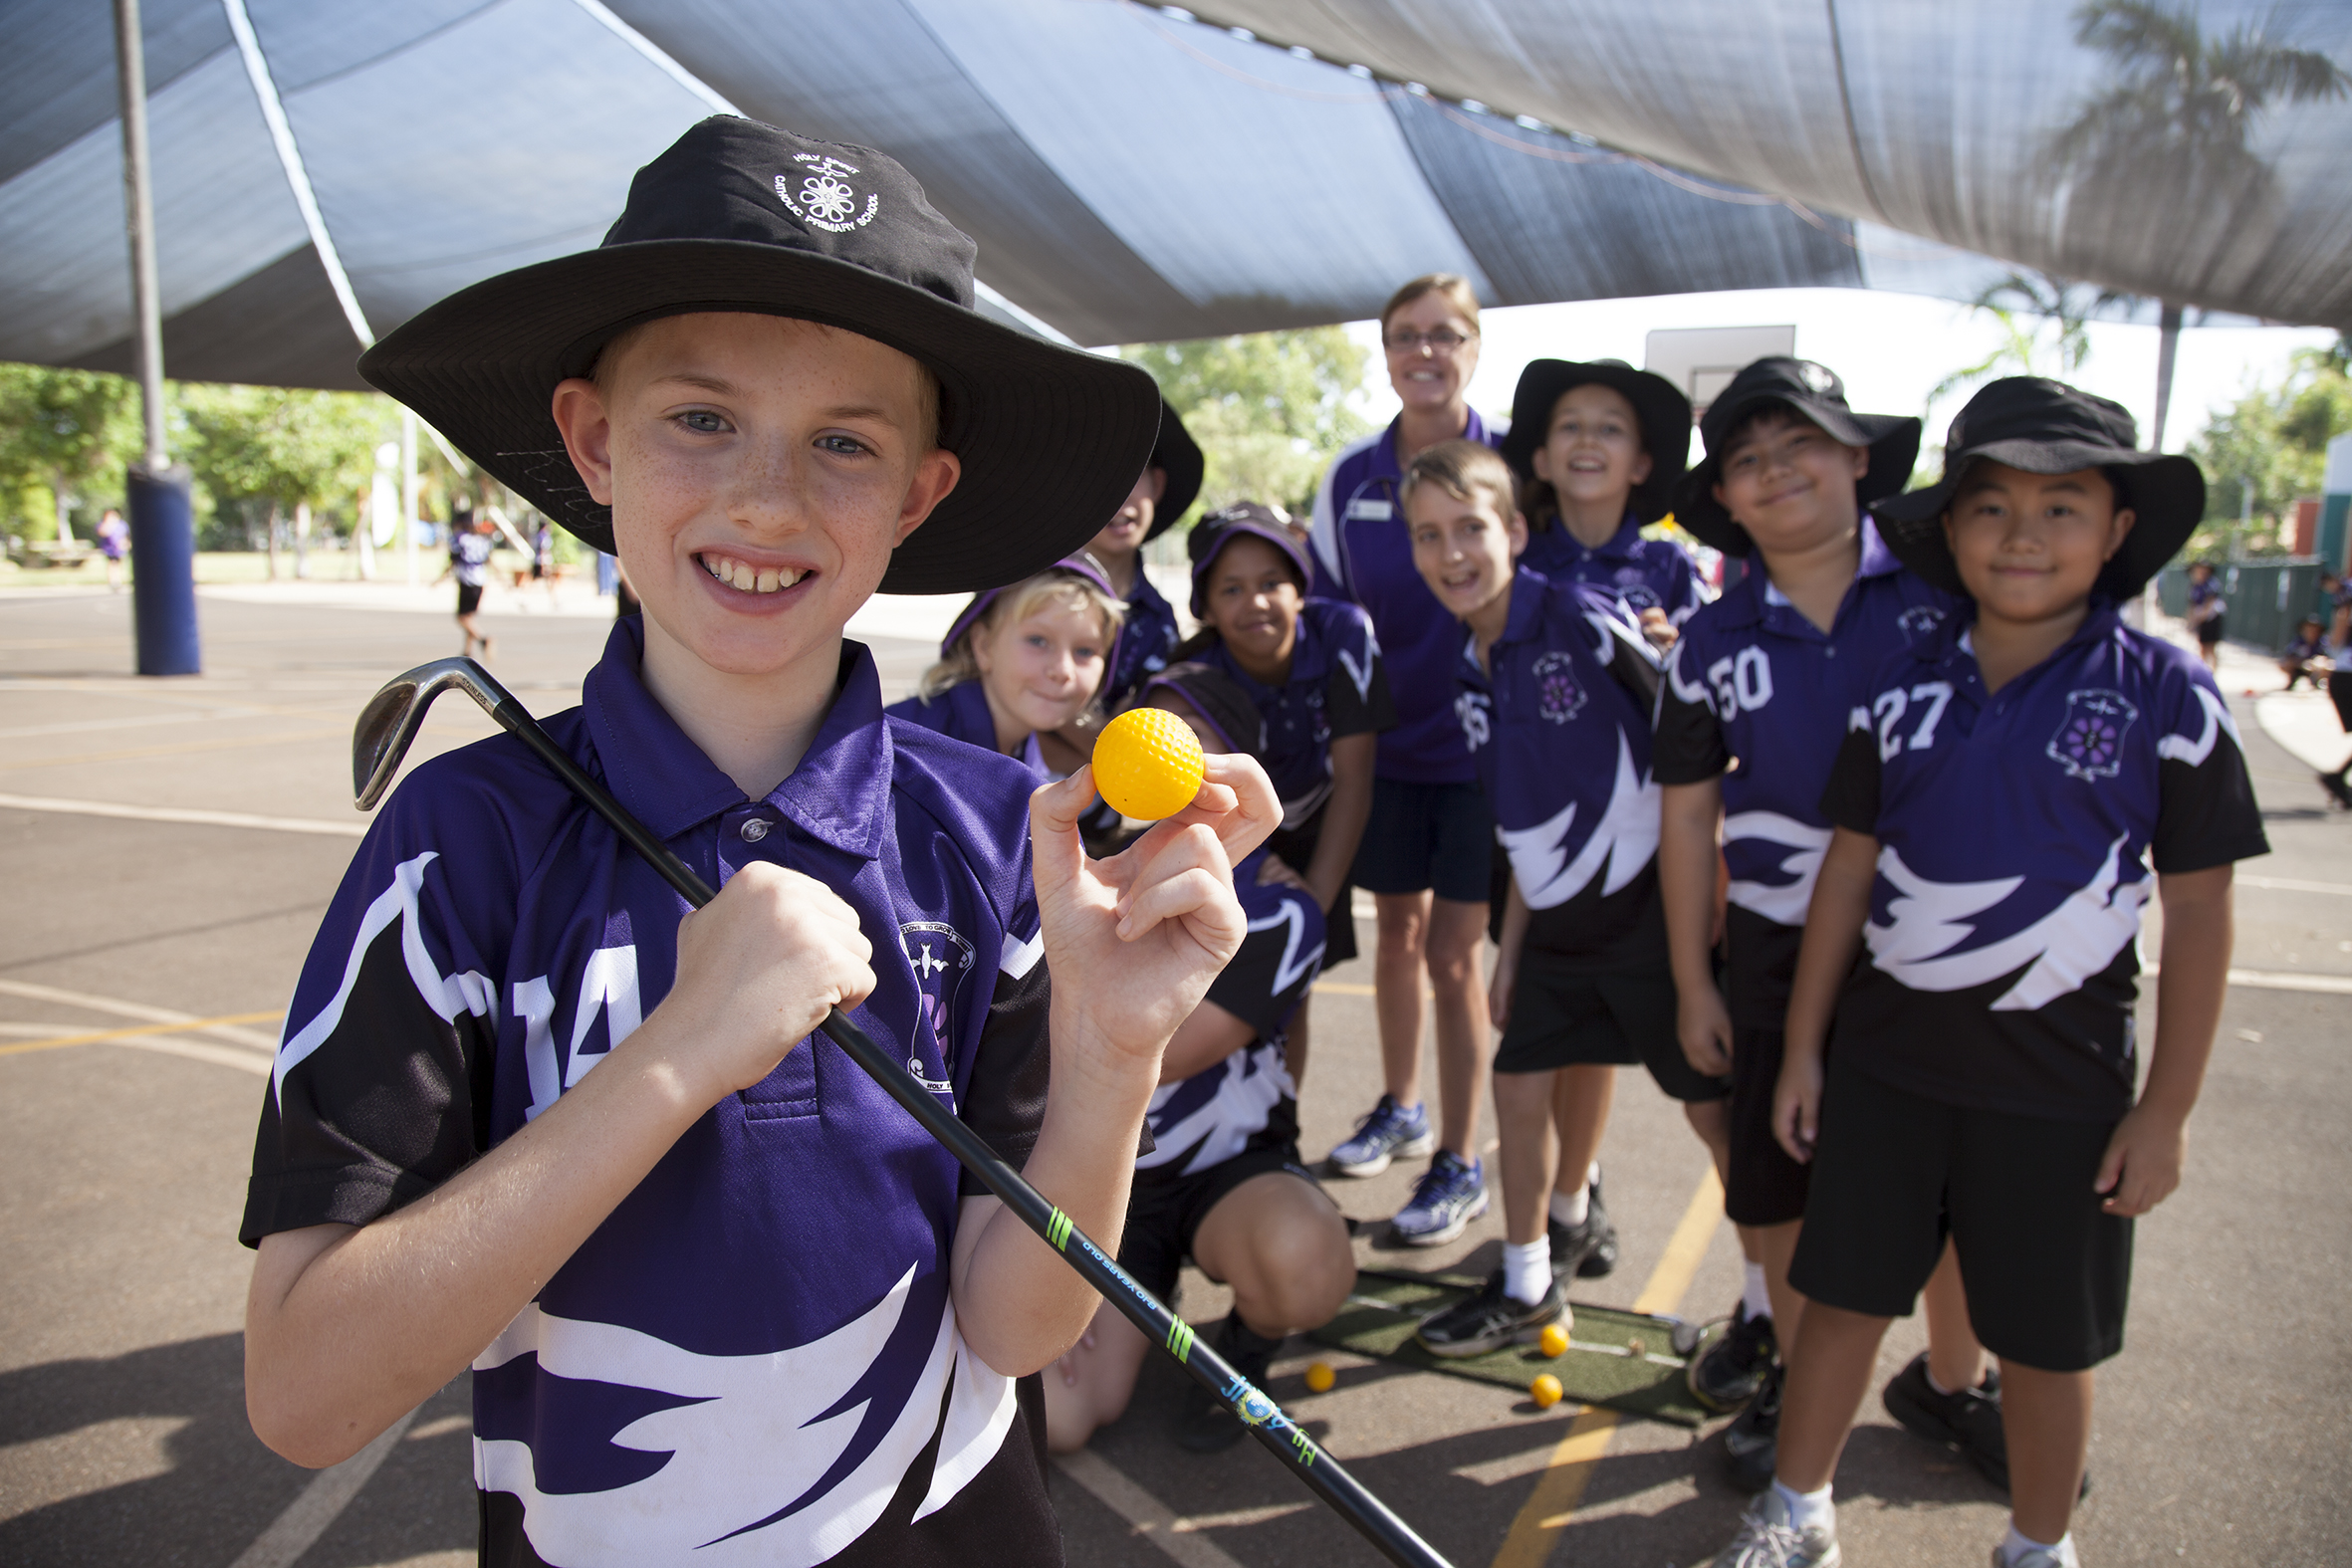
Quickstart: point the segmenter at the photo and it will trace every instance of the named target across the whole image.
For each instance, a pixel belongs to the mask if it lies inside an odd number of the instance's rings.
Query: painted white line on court
[[[1240,1563],[1210,1540],[1186,1528],[1187,1523],[1098,1455],[1082,1449],[1072,1454],[1058,1456],[1054,1461],[1059,1469],[1132,1526],[1136,1533],[1185,1568],[1241,1568]]]
[[[185,1025],[202,1025],[202,1020],[194,1014],[27,982],[0,979],[0,994],[47,1002],[157,1022]],[[190,1033],[199,1033],[276,1056],[277,1036],[233,1025],[214,1024],[189,1028]]]
[[[2285,972],[2270,972],[2234,969],[2228,971],[2228,983],[2234,987],[2339,995],[2352,995],[2352,977]]]
[[[352,1457],[319,1472],[277,1519],[237,1558],[230,1568],[290,1568],[323,1534],[371,1477],[416,1418],[413,1409]]]
[[[0,793],[0,807],[120,819],[256,829],[351,838],[363,837],[368,825],[364,820],[349,822],[177,807],[131,805],[90,800]]]
[[[2234,878],[2234,885],[2259,889],[2352,896],[2352,885],[2321,882],[2238,873]]]

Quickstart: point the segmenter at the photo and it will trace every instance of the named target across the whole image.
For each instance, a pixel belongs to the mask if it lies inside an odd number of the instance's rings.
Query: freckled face
[[[1625,497],[1650,476],[1653,461],[1643,446],[1639,417],[1630,401],[1614,389],[1596,382],[1570,388],[1554,403],[1544,444],[1532,454],[1531,465],[1537,478],[1551,485],[1563,501],[1588,505]]]
[[[2073,609],[2089,595],[2105,563],[2118,552],[2137,518],[2130,509],[2116,509],[2111,483],[2096,468],[2058,475],[2036,474],[1982,460],[1971,468],[1945,517],[1946,536],[1962,579],[1982,613],[2016,622],[2040,621]]]
[[[1265,540],[1243,537],[1223,547],[1211,568],[1204,597],[1205,615],[1225,643],[1247,662],[1258,664],[1288,658],[1294,646],[1302,599],[1291,561]]]
[[[894,549],[919,526],[957,481],[959,460],[932,445],[930,402],[919,365],[907,355],[855,334],[807,322],[756,314],[697,313],[657,320],[628,336],[596,382],[575,377],[556,388],[554,413],[591,496],[613,508],[616,550],[652,626],[708,666],[737,676],[773,673],[830,645],[851,612],[874,592]]]
[[[1055,599],[1027,617],[975,629],[972,646],[991,704],[1033,731],[1055,731],[1076,719],[1096,691],[1104,674],[1109,639],[1098,615],[1074,597]]]
[[[1406,505],[1408,528],[1415,567],[1448,612],[1466,621],[1510,592],[1516,558],[1527,547],[1526,525],[1516,512],[1506,520],[1482,491],[1467,500],[1454,497],[1437,484],[1417,485]]]

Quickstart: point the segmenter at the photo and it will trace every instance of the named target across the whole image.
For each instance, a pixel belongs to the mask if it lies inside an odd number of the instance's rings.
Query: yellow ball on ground
[[[1548,1409],[1563,1399],[1563,1389],[1557,1378],[1548,1373],[1536,1377],[1529,1386],[1530,1397],[1539,1408]]]
[[[1539,1336],[1538,1344],[1543,1356],[1556,1358],[1564,1354],[1569,1347],[1569,1337],[1566,1330],[1556,1322],[1544,1326]]]
[[[1317,1361],[1310,1364],[1304,1374],[1304,1382],[1309,1391],[1319,1394],[1328,1392],[1335,1386],[1335,1371],[1327,1362]]]
[[[1176,814],[1194,801],[1205,775],[1205,756],[1191,728],[1173,713],[1159,708],[1136,708],[1110,721],[1096,741],[1092,755],[1093,783],[1104,799],[1123,816],[1140,820],[1157,820]]]

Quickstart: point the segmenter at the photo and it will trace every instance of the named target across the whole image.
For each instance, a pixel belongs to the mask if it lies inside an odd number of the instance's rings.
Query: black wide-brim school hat
[[[597,248],[492,277],[442,300],[398,328],[359,358],[361,376],[422,415],[487,472],[594,549],[613,550],[610,510],[592,500],[569,458],[550,410],[552,390],[565,378],[590,373],[603,345],[630,326],[693,312],[771,314],[841,328],[902,351],[930,368],[942,386],[940,444],[962,460],[959,483],[894,555],[879,589],[910,594],[965,591],[1017,581],[1082,547],[1120,507],[1152,453],[1161,404],[1150,375],[1132,364],[1054,344],[994,322],[974,310],[974,242],[931,207],[915,179],[884,152],[809,138],[746,119],[718,115],[700,122],[634,176],[624,210]]]
[[[1699,423],[1706,456],[1684,476],[1676,491],[1674,513],[1677,523],[1705,544],[1734,557],[1750,556],[1755,542],[1714,497],[1723,448],[1746,415],[1762,402],[1784,402],[1842,444],[1870,450],[1869,468],[1856,485],[1857,505],[1867,509],[1900,492],[1911,476],[1924,424],[1917,417],[1856,413],[1847,403],[1841,378],[1817,361],[1769,355],[1746,366],[1713,402]]]
[[[1633,405],[1640,423],[1643,445],[1651,460],[1651,475],[1631,492],[1630,507],[1640,523],[1654,523],[1672,511],[1675,488],[1688,466],[1693,414],[1689,400],[1666,378],[1615,359],[1581,362],[1544,358],[1531,361],[1524,368],[1515,392],[1511,428],[1499,451],[1522,480],[1535,480],[1532,457],[1546,443],[1551,414],[1560,397],[1578,385],[1597,383],[1616,391]]]
[[[2206,484],[2201,468],[2189,457],[2136,449],[2136,420],[2122,405],[2058,381],[2037,377],[2007,377],[1989,383],[1974,396],[1949,425],[1943,476],[1936,484],[1887,501],[1873,509],[1886,547],[1916,574],[1947,591],[1967,595],[1943,527],[1943,516],[1971,466],[1983,459],[2034,474],[2065,474],[2091,468],[2126,470],[2114,504],[2135,511],[2135,524],[2097,581],[2096,591],[2118,600],[2136,594],[2185,545],[2205,514]]]
[[[1161,497],[1155,505],[1154,521],[1144,537],[1146,544],[1171,528],[1196,501],[1205,479],[1204,452],[1190,436],[1175,410],[1163,399],[1157,437],[1147,467],[1162,469],[1165,478]]]

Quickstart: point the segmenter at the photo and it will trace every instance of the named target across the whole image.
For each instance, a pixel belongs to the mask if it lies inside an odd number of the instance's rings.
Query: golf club
[[[910,1075],[899,1060],[834,1008],[819,1027],[1143,1334],[1228,1405],[1249,1431],[1393,1563],[1448,1568],[1447,1561],[1327,1455],[1269,1398],[1203,1343],[1190,1327],[1133,1279]],[[445,690],[461,690],[541,759],[690,903],[700,909],[716,894],[564,751],[511,693],[471,658],[455,657],[420,665],[384,685],[362,710],[353,735],[354,804],[364,811],[380,800],[422,722],[426,708]]]

